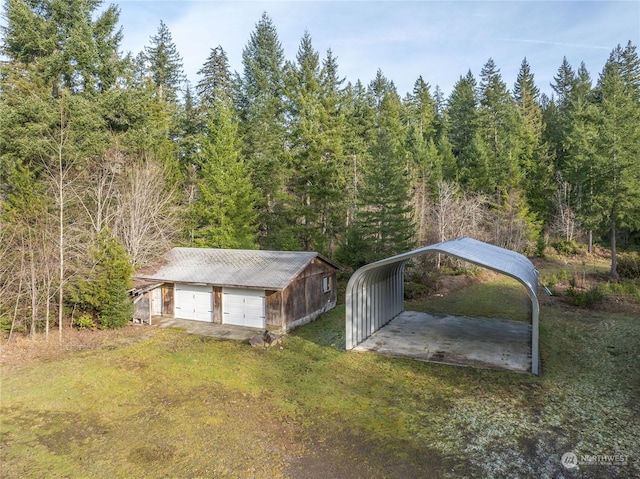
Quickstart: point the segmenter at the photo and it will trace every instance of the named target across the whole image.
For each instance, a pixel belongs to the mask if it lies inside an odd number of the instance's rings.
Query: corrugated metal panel
[[[537,292],[538,284],[537,271],[529,259],[518,253],[470,238],[462,238],[424,247],[364,266],[353,274],[347,286],[346,295],[346,348],[351,349],[394,318],[404,310],[404,265],[412,258],[429,252],[444,253],[509,276],[517,280],[524,286],[531,301],[531,323],[532,327],[531,354],[532,359],[531,372],[539,375],[539,337],[538,333],[539,307]]]
[[[320,256],[314,252],[293,252],[196,248],[172,248],[160,261],[157,266],[141,270],[135,277],[149,280],[179,283],[193,283],[275,290],[282,290],[315,258]]]

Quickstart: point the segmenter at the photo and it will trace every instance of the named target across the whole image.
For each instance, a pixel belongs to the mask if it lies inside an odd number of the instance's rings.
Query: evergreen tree
[[[587,227],[590,233],[589,246],[590,251],[592,246],[592,237],[591,232],[598,227],[592,211],[594,204],[590,197],[596,180],[593,160],[597,151],[599,113],[595,104],[595,98],[589,73],[583,63],[574,79],[569,104],[565,106],[566,124],[563,142],[564,148],[563,177],[570,182],[573,196],[567,199],[571,205],[581,211],[581,217],[583,226]]]
[[[108,329],[121,327],[127,324],[133,317],[133,304],[130,299],[128,292],[131,287],[131,277],[133,273],[133,268],[125,249],[106,229],[98,237],[95,245],[90,248],[89,252],[92,263],[92,267],[76,277],[70,288],[69,297],[69,303],[83,312],[92,315],[101,328]]]
[[[357,220],[359,231],[368,244],[364,255],[367,262],[373,261],[411,249],[414,239],[414,228],[410,214],[411,208],[409,202],[409,182],[407,168],[407,153],[404,142],[406,132],[401,122],[402,104],[394,88],[391,85],[379,103],[374,131],[374,139],[370,149],[370,159],[364,167],[363,184],[359,200],[360,207]],[[371,89],[374,93],[376,84],[386,83],[374,82]]]
[[[344,95],[345,126],[343,143],[344,145],[347,206],[345,211],[346,225],[348,229],[354,224],[358,208],[359,191],[363,183],[362,174],[365,165],[370,159],[369,145],[373,142],[375,111],[373,107],[373,99],[359,80],[355,85],[349,84],[345,90]]]
[[[489,153],[489,162],[488,175],[485,179],[481,189],[488,193],[500,193],[519,186],[522,179],[522,175],[518,162],[521,149],[517,136],[514,132],[520,127],[513,100],[509,93],[498,69],[493,60],[489,59],[481,71],[479,94],[480,101],[479,122],[479,131]]]
[[[633,98],[640,101],[637,96],[640,95],[640,58],[637,52],[637,46],[633,45],[630,40],[623,50],[619,45],[615,50],[615,54],[614,58],[619,67],[622,78],[626,86],[627,94]]]
[[[412,190],[414,214],[416,223],[417,240],[419,244],[425,244],[427,232],[426,223],[432,197],[436,189],[436,185],[443,179],[443,166],[439,151],[436,145],[437,125],[437,115],[436,104],[430,92],[430,87],[420,76],[414,85],[413,93],[406,96],[405,103],[407,134],[407,147],[413,160],[409,165],[409,172]]]
[[[533,152],[536,142],[534,129],[527,130],[526,117],[520,113],[513,98],[507,89],[498,69],[491,58],[482,69],[479,93],[480,101],[478,151],[482,151],[487,166],[478,171],[478,176],[482,181],[476,185],[476,189],[491,195],[493,200],[492,221],[492,241],[501,246],[522,251],[535,239],[540,230],[536,217],[530,213],[526,198],[521,192],[526,186],[524,175],[528,166],[533,171]]]
[[[628,227],[636,230],[640,228],[640,134],[638,126],[640,122],[640,89],[634,78],[640,77],[640,63],[637,56],[630,49],[625,52],[619,47],[612,52],[599,78],[596,90],[597,105],[601,116],[598,139],[598,154],[595,158],[596,180],[590,200],[596,205],[592,212],[598,216],[602,225],[610,232],[611,258],[610,276],[614,279],[618,279],[617,266],[617,234],[620,227]]]
[[[202,109],[196,102],[191,92],[191,88],[187,81],[187,86],[185,90],[184,103],[180,110],[177,124],[178,146],[178,159],[184,182],[185,197],[189,203],[193,200],[195,176],[198,168],[198,156],[200,149],[200,135],[204,128],[205,121]]]
[[[208,119],[207,129],[200,139],[201,149],[201,157],[199,165],[199,176],[197,180],[197,199],[192,206],[193,230],[194,243],[201,247],[252,249],[256,247],[256,196],[250,180],[247,166],[240,157],[238,142],[238,127],[230,104],[220,101],[215,106]]]
[[[408,118],[407,124],[414,127],[422,138],[426,140],[435,138],[437,122],[437,105],[431,93],[429,84],[424,81],[422,77],[419,77],[414,84],[413,92],[407,95],[405,102]]]
[[[336,236],[341,229],[339,225],[342,219],[339,214],[342,208],[341,201],[344,190],[342,170],[343,161],[341,116],[338,109],[338,92],[337,65],[330,53],[325,63],[321,67],[319,55],[313,48],[310,35],[306,32],[301,41],[295,64],[288,65],[287,86],[289,129],[289,150],[293,171],[287,187],[292,201],[290,209],[294,217],[290,223],[295,226],[291,230],[299,248],[306,250],[317,250],[327,254],[332,251]]]
[[[384,99],[388,94],[397,94],[397,91],[393,82],[387,78],[380,69],[378,69],[375,77],[368,86],[369,95],[370,94],[374,101],[374,107],[380,110]]]
[[[471,149],[478,130],[478,103],[476,93],[477,82],[470,70],[465,77],[461,77],[455,84],[447,103],[446,114],[446,130],[448,134],[448,140],[451,145],[451,149],[456,159],[458,176],[461,185],[467,185],[473,180],[478,161],[478,157]]]
[[[568,107],[571,101],[571,94],[576,80],[575,73],[568,61],[566,57],[564,57],[562,63],[557,72],[557,76],[554,76],[554,82],[551,86],[557,96],[557,103],[561,109]]]
[[[531,117],[531,121],[539,121],[535,118],[538,114],[539,106],[539,99],[540,93],[538,87],[536,86],[534,77],[529,64],[525,58],[524,58],[517,76],[513,91],[513,95],[517,105],[523,113],[525,117]]]
[[[522,63],[513,90],[513,95],[522,121],[517,123],[521,126],[519,131],[522,150],[520,157],[520,166],[523,171],[523,185],[525,192],[525,196],[533,211],[542,217],[547,217],[551,209],[551,199],[553,195],[553,168],[552,159],[548,152],[548,147],[543,140],[544,128],[543,113],[539,103],[539,90],[535,84],[534,76],[525,57]]]
[[[204,109],[208,109],[220,101],[228,102],[232,100],[234,95],[234,81],[230,69],[227,54],[220,45],[215,48],[211,49],[210,53],[202,68],[197,72],[201,77],[196,87],[197,94]]]
[[[565,56],[561,65],[558,70],[557,76],[554,76],[554,82],[551,86],[557,96],[554,101],[555,107],[555,116],[549,119],[547,123],[550,129],[547,135],[553,152],[556,169],[563,170],[567,146],[565,143],[567,133],[569,129],[569,111],[572,93],[576,82],[576,75]]]
[[[147,71],[151,79],[157,90],[158,98],[172,103],[177,101],[179,93],[186,78],[183,71],[182,59],[173,41],[172,36],[166,24],[162,20],[156,34],[150,38],[150,45],[145,47],[143,57]]]
[[[251,172],[252,180],[259,193],[259,203],[260,242],[262,247],[269,248],[275,247],[278,241],[277,237],[282,228],[280,221],[286,201],[285,186],[288,181],[290,169],[285,160],[284,148],[286,135],[285,124],[284,85],[283,80],[284,52],[272,21],[265,12],[262,16],[243,51],[243,74],[240,80],[238,107],[244,157]]]
[[[58,96],[58,90],[64,88],[76,93],[105,91],[112,87],[122,72],[124,65],[118,51],[122,37],[121,29],[116,31],[120,12],[113,4],[100,13],[101,0],[6,0],[4,11],[7,24],[3,29],[4,43],[3,53],[14,61],[14,65],[33,65],[54,96]]]

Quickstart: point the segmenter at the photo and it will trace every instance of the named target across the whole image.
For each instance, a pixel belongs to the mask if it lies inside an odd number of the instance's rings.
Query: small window
[[[323,277],[322,282],[323,293],[326,293],[331,291],[331,284],[330,277]]]

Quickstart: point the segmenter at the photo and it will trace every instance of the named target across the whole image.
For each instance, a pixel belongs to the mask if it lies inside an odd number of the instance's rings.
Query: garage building
[[[140,270],[136,275],[142,299],[139,303],[146,304],[146,308],[139,308],[146,315],[241,326],[286,331],[313,320],[336,305],[336,271],[340,268],[316,252],[295,252],[193,248],[174,248],[156,262]]]

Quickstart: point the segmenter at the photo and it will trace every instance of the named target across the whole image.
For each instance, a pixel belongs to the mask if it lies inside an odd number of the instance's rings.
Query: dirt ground
[[[113,330],[87,330],[72,328],[63,328],[61,341],[58,329],[51,331],[48,338],[43,333],[38,333],[34,339],[22,333],[15,333],[9,342],[7,334],[0,336],[0,364],[6,373],[12,369],[27,365],[34,361],[49,361],[58,360],[76,352],[88,350],[93,350],[103,347],[111,347],[139,340],[153,334],[154,328],[144,325],[130,325],[124,328]]]

